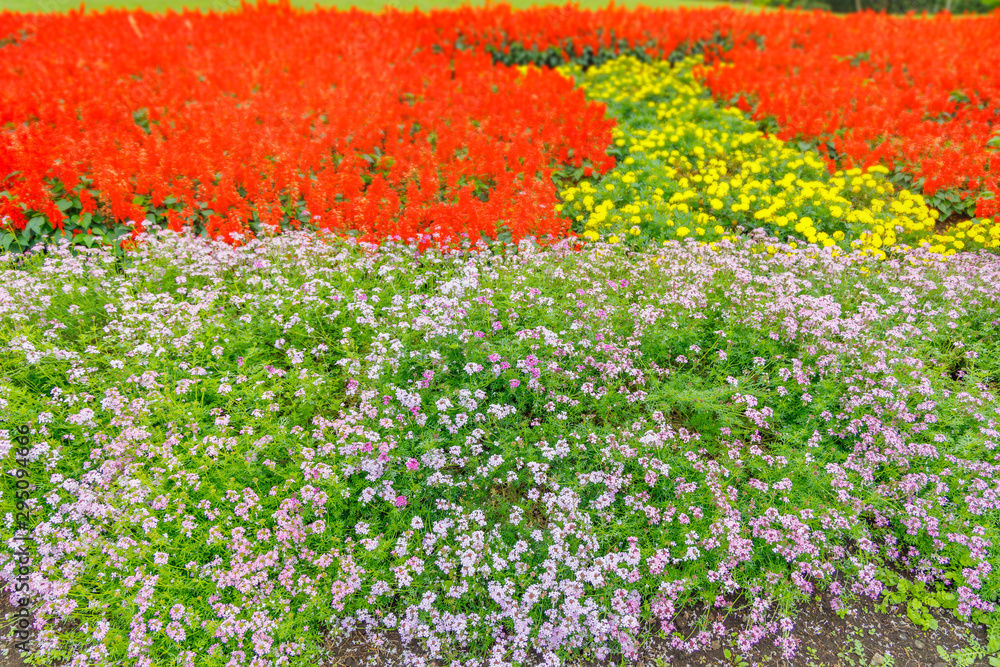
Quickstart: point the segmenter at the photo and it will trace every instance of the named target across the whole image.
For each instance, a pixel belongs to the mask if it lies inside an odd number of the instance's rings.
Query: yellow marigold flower
[[[684,226],[682,226],[676,229],[676,235],[679,237],[683,237],[690,233],[690,229]]]

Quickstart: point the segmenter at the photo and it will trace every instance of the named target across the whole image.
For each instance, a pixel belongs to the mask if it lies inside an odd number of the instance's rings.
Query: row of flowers
[[[719,107],[691,73],[700,66],[701,58],[690,58],[673,67],[666,63],[644,64],[633,58],[622,58],[584,72],[578,67],[562,68],[594,99],[604,102],[620,123],[613,131],[620,165],[594,184],[587,180],[563,190],[559,211],[571,218],[585,237],[596,240],[695,238],[708,244],[723,239],[735,240],[738,227],[762,229],[769,235],[795,244],[801,242],[849,250],[858,246],[883,257],[888,246],[927,246],[932,252],[950,255],[957,251],[1000,247],[1000,224],[987,219],[966,222],[937,234],[938,211],[929,207],[922,196],[895,187],[887,178],[888,169],[878,165],[829,173],[824,160],[815,152],[792,147],[776,137],[763,135],[740,109]]]
[[[27,531],[7,512],[1,531],[0,582],[13,605],[29,602],[34,616],[29,664],[243,667],[326,664],[324,650],[367,630],[367,646],[380,647],[396,631],[411,665],[509,666],[583,658],[654,662],[645,643],[661,630],[673,652],[708,649],[716,639],[743,652],[755,645],[776,646],[789,661],[802,634],[794,609],[826,591],[836,611],[880,595],[901,569],[921,581],[922,600],[980,622],[996,618],[998,514],[997,304],[999,256],[983,252],[923,263],[920,250],[890,261],[783,246],[774,256],[755,254],[749,240],[721,241],[717,253],[688,239],[646,253],[595,242],[574,253],[565,241],[545,250],[496,244],[472,255],[324,240],[302,230],[233,247],[163,230],[130,255],[123,276],[105,249],[73,254],[65,247],[0,276],[0,323],[9,333],[0,356],[0,408],[9,424],[30,424],[28,443],[15,444],[11,427],[0,430],[0,458],[8,470],[25,460]],[[17,479],[2,474],[0,499],[11,508]],[[27,589],[16,590],[21,566],[30,574]]]
[[[550,70],[521,75],[490,63],[512,53],[560,53],[570,59],[625,46],[655,59],[697,48],[707,56],[694,73],[716,97],[777,125],[777,137],[818,144],[820,162],[830,170],[884,166],[891,181],[930,196],[943,189],[977,197],[978,217],[996,216],[998,160],[987,144],[996,123],[999,48],[992,39],[1000,16],[958,20],[945,15],[926,21],[866,14],[844,18],[817,13],[744,14],[725,8],[698,11],[544,8],[516,12],[505,6],[422,13],[300,12],[283,5],[263,5],[224,15],[127,13],[44,15],[0,14],[0,37],[6,41],[0,76],[0,219],[9,233],[0,235],[2,245],[53,232],[101,243],[120,222],[135,221],[134,236],[149,222],[201,229],[205,235],[252,238],[265,223],[296,227],[307,224],[376,239],[438,233],[443,236],[562,235],[569,230],[557,214],[553,172],[575,179],[608,170],[611,121]]]
[[[310,225],[375,239],[415,237],[423,233],[495,237],[504,230],[514,238],[564,234],[566,225],[552,210],[558,199],[551,172],[558,167],[603,171],[614,163],[606,154],[613,122],[566,79],[546,70],[522,75],[512,68],[494,67],[484,51],[456,54],[422,46],[432,29],[408,35],[408,27],[425,19],[409,15],[388,21],[376,35],[367,15],[353,14],[347,21],[338,13],[299,14],[271,4],[223,17],[192,14],[158,17],[120,12],[100,15],[51,17],[23,42],[5,48],[0,83],[0,171],[7,177],[0,187],[0,216],[11,231],[83,233],[102,236],[114,222],[136,221],[135,235],[149,222],[202,228],[208,236],[253,235],[264,225]]]

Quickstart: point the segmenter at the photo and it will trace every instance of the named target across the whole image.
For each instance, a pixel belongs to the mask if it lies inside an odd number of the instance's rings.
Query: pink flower
[[[516,389],[521,384],[520,381],[515,379],[510,381],[510,388],[512,389]]]
[[[154,563],[157,565],[162,565],[167,563],[169,556],[167,553],[161,552],[156,552],[154,555]]]
[[[498,331],[503,329],[503,327],[500,321],[496,321],[492,323],[492,325],[493,329]]]
[[[398,496],[395,501],[395,505],[398,507],[403,507],[407,504],[407,500],[405,496]]]
[[[420,465],[416,458],[410,458],[406,463],[407,468],[414,471],[419,469]]]

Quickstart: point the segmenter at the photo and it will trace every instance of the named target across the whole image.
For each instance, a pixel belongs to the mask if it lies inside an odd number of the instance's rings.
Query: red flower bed
[[[70,194],[61,199],[49,187],[56,181],[77,194],[84,212],[140,222],[158,208],[176,229],[199,216],[210,236],[247,233],[248,219],[276,225],[285,213],[331,230],[360,230],[364,238],[413,237],[425,232],[495,236],[501,222],[515,237],[566,233],[567,223],[552,212],[558,196],[550,175],[556,165],[592,165],[601,172],[615,164],[605,153],[613,121],[606,119],[603,105],[588,102],[572,83],[553,72],[494,67],[483,51],[458,53],[431,48],[441,40],[435,26],[456,30],[458,21],[412,14],[378,18],[356,12],[298,13],[272,4],[229,15],[114,13],[44,18],[44,26],[24,20],[31,37],[3,48],[0,78],[0,173],[7,175],[0,211],[16,229],[24,229],[30,215],[43,214],[53,228],[62,228]],[[0,21],[9,31],[16,24],[7,13]]]
[[[923,183],[923,193],[930,195],[947,188],[978,196],[978,216],[1000,214],[1000,199],[990,198],[1000,193],[1000,155],[986,147],[992,131],[1000,125],[1000,43],[1000,12],[987,17],[957,18],[944,13],[931,18],[895,17],[868,12],[841,17],[824,13],[778,12],[754,16],[741,14],[731,35],[735,46],[723,56],[728,65],[703,69],[704,80],[716,96],[726,101],[739,96],[739,105],[759,119],[773,116],[781,128],[780,139],[798,136],[821,139],[844,158],[844,167],[881,164],[891,169],[899,168]]]

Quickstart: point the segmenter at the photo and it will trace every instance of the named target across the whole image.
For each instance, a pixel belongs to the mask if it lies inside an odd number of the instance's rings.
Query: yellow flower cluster
[[[742,230],[760,227],[794,247],[801,242],[844,250],[855,248],[883,258],[887,248],[922,245],[946,256],[962,249],[1000,247],[1000,224],[969,221],[943,234],[933,233],[940,213],[930,208],[920,195],[897,189],[885,178],[889,170],[880,166],[830,173],[816,152],[795,149],[776,138],[763,135],[738,108],[720,108],[690,73],[698,58],[689,58],[673,68],[666,62],[646,64],[632,58],[620,58],[584,72],[578,66],[564,66],[560,71],[575,78],[590,98],[605,102],[619,123],[613,134],[620,164],[599,183],[584,181],[561,192],[563,203],[556,209],[571,217],[586,239],[599,240],[696,238],[706,243],[733,238]]]

